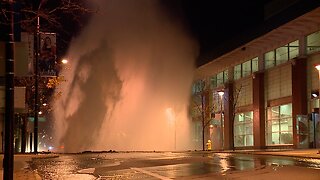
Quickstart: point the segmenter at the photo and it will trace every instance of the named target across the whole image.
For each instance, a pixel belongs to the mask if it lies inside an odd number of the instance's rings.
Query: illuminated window
[[[210,80],[210,85],[211,89],[214,88],[218,87],[217,86],[217,76],[215,75],[211,77]]]
[[[315,52],[320,51],[320,31],[318,31],[316,32],[311,34],[307,36],[307,53],[309,54]]]
[[[244,62],[242,65],[242,73],[243,77],[245,77],[251,74],[251,59],[250,61]]]
[[[274,67],[276,62],[275,61],[275,52],[273,51],[271,51],[264,54],[265,68],[266,69],[270,69],[268,68]]]
[[[224,76],[224,83],[226,83],[227,82],[229,78],[228,75],[228,71],[226,70],[223,72]]]
[[[258,71],[258,57],[257,57],[240,64],[236,65],[234,68],[234,80],[241,79],[239,78],[245,77],[253,73],[254,72]]]
[[[288,47],[284,46],[282,47],[280,47],[275,50],[276,52],[276,65],[277,65],[287,62],[289,57],[287,56],[289,56],[288,53]]]
[[[292,126],[292,103],[268,108],[267,113],[266,134],[267,145],[274,145],[291,144],[293,143]]]
[[[265,64],[265,69],[269,69],[270,68],[284,63],[291,59],[292,59],[298,56],[299,54],[299,41],[297,40],[290,43],[271,51],[264,54]]]
[[[258,67],[258,57],[257,57],[253,59],[252,60],[252,73],[258,71],[259,70]]]
[[[203,80],[200,80],[196,81],[193,85],[192,90],[192,94],[198,93],[203,91],[203,89],[205,85],[205,81]]]
[[[235,116],[234,125],[234,146],[237,147],[249,146],[253,146],[253,111],[249,111],[251,112],[239,113],[238,112]]]
[[[223,72],[221,72],[217,74],[217,84],[220,85],[224,83],[224,76]]]
[[[298,56],[299,54],[299,42],[297,39],[296,41],[289,43],[289,59],[292,59]]]
[[[221,85],[227,82],[228,80],[228,71],[226,70],[224,71],[223,71],[219,73],[216,75],[217,79],[217,86]]]
[[[237,65],[234,67],[234,80],[240,79],[242,77],[241,72],[242,74],[241,64]]]

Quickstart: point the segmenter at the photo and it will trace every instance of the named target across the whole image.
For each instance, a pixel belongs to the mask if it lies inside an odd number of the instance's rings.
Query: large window
[[[315,52],[320,51],[320,31],[318,31],[316,32],[311,34],[307,36],[307,52],[308,54],[311,53]]]
[[[236,65],[234,68],[234,80],[241,79],[239,78],[245,77],[253,73],[254,72],[258,71],[258,57],[257,57],[240,64]]]
[[[276,145],[291,144],[293,143],[292,128],[292,104],[284,104],[286,105],[276,106],[268,108],[267,113],[266,134],[267,145]]]
[[[195,82],[192,87],[192,94],[196,94],[197,93],[202,92],[205,85],[205,81],[203,80],[199,80]]]
[[[227,82],[228,80],[228,71],[226,70],[224,71],[223,71],[219,73],[218,74],[211,77],[210,80],[210,86],[211,88],[215,88]]]
[[[215,75],[211,77],[210,80],[210,88],[212,89],[217,87],[217,76]]]
[[[266,69],[268,69],[275,66],[275,52],[273,51],[271,51],[264,54],[265,68]]]
[[[251,111],[249,112],[242,113],[238,113],[235,115],[234,126],[234,143],[235,147],[252,146],[253,146],[253,112]]]
[[[271,51],[264,54],[265,65],[265,69],[267,69],[284,63],[291,59],[292,59],[298,56],[299,54],[299,41],[297,40],[290,43]]]
[[[242,64],[238,64],[240,65],[236,65],[234,68],[234,79],[236,80],[241,78],[242,76]]]

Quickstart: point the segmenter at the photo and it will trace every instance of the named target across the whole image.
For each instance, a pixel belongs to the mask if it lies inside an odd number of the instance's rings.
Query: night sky
[[[264,4],[272,0],[234,0],[228,1],[206,0],[159,0],[167,10],[167,12],[172,14],[172,17],[178,16],[183,21],[185,21],[186,29],[198,40],[200,47],[200,54],[196,64],[199,66],[209,61],[214,57],[212,54],[221,44],[231,40],[251,29],[263,23],[264,19],[263,15],[264,13]],[[84,26],[88,19],[88,15],[84,15],[75,21],[73,17],[67,14],[59,14],[59,19],[62,23],[62,27],[54,27],[48,30],[43,28],[48,26],[42,22],[42,31],[46,31],[57,32],[58,47],[58,55],[63,56],[67,50],[68,44],[72,37],[77,35]],[[55,7],[59,1],[46,1],[46,7]],[[83,0],[75,0],[80,1],[86,2]],[[29,1],[33,3],[37,1]]]
[[[207,62],[213,57],[211,53],[224,42],[228,40],[231,40],[249,29],[259,25],[259,24],[263,23],[264,4],[271,0],[244,0],[240,1],[236,0],[228,1],[204,0],[161,0],[162,4],[173,17],[177,16],[181,20],[185,22],[187,30],[193,35],[200,45],[200,54],[196,64],[198,66]],[[85,25],[85,21],[80,23],[80,25],[70,19],[70,17],[66,17],[64,32],[61,32],[58,36],[65,41],[69,41],[74,34],[79,32],[81,28]],[[64,53],[66,49],[64,42],[60,43],[64,48],[60,50],[60,54]],[[83,18],[86,20],[89,18]]]
[[[235,0],[229,1],[201,0],[177,0],[175,1],[164,1],[164,3],[171,11],[176,12],[179,7],[191,32],[199,42],[200,46],[200,54],[197,63],[198,66],[206,62],[212,58],[211,52],[215,51],[216,48],[226,41],[231,40],[239,35],[244,33],[250,29],[260,25],[264,22],[264,5],[271,0],[245,0],[239,1]]]

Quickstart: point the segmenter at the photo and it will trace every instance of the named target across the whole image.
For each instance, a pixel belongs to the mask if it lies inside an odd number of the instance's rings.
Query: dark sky
[[[235,37],[251,28],[257,26],[263,22],[263,18],[264,4],[271,0],[194,0],[160,0],[166,8],[167,7],[169,13],[177,16],[181,16],[181,19],[185,20],[187,27],[194,36],[199,41],[200,47],[200,55],[197,64],[201,64],[211,57],[210,53],[222,43]],[[84,19],[78,21],[74,21],[71,16],[65,14],[61,20],[64,21],[62,27],[59,27],[61,32],[57,34],[59,39],[64,41],[57,46],[63,47],[59,50],[62,55],[67,48],[67,42],[82,28],[85,23]],[[59,1],[47,1],[46,6],[54,6]],[[84,0],[75,0],[79,2]],[[46,27],[44,24],[42,27]],[[52,31],[56,31],[54,28]]]
[[[200,56],[197,61],[197,65],[202,64],[208,60],[212,51],[222,43],[229,39],[230,40],[249,29],[262,23],[263,22],[264,4],[271,0],[232,0],[228,1],[218,0],[161,0],[162,4],[166,7],[168,12],[174,16],[178,16],[185,21],[186,26],[193,36],[198,40],[200,47]],[[60,38],[65,39],[71,38],[66,32],[78,32],[81,28],[77,22],[73,22],[69,16],[63,19],[69,19],[64,27],[64,32],[60,33]]]
[[[258,26],[263,23],[264,17],[264,5],[271,0],[233,0],[229,1],[205,0],[169,0],[167,1],[163,1],[165,6],[168,7],[169,11],[177,13],[181,12],[186,21],[187,25],[190,29],[193,35],[198,39],[200,46],[200,56],[196,65],[203,64],[210,57],[210,53],[223,42],[230,40],[245,32],[249,29]]]

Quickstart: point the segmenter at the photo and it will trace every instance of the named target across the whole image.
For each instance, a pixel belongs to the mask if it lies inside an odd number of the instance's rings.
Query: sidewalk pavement
[[[223,153],[237,153],[248,154],[261,155],[265,155],[284,156],[294,157],[305,158],[311,158],[320,159],[320,152],[319,154],[320,149],[268,149],[264,150],[239,150],[231,151],[233,150],[223,151]]]
[[[53,154],[17,154],[15,155],[14,156],[14,180],[41,180],[41,178],[36,172],[31,170],[28,166],[27,162],[32,160],[32,158],[44,158],[57,157],[57,155]],[[0,180],[4,179],[3,178],[3,168],[1,164],[0,171]],[[2,161],[3,159],[3,154],[0,155],[1,159]]]

